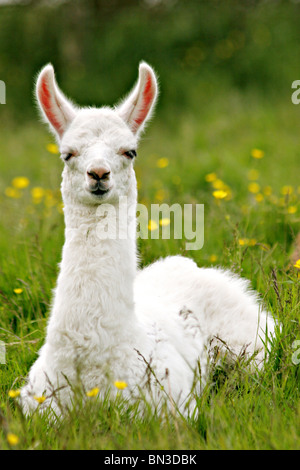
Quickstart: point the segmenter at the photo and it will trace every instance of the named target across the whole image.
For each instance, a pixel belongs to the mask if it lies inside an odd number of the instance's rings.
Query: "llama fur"
[[[72,405],[73,388],[79,381],[86,391],[97,387],[103,395],[109,389],[115,394],[114,380],[127,382],[124,397],[137,398],[141,391],[158,406],[165,398],[185,414],[196,404],[190,394],[193,387],[196,369],[202,369],[196,392],[201,394],[201,387],[205,384],[213,347],[217,345],[224,353],[229,349],[234,357],[246,350],[249,356],[255,354],[254,365],[261,368],[266,354],[266,338],[271,339],[275,328],[274,320],[262,309],[256,293],[252,292],[247,281],[227,271],[216,268],[199,268],[193,260],[178,255],[161,259],[141,270],[138,266],[137,259],[135,213],[136,215],[137,190],[132,151],[136,151],[140,135],[153,110],[157,95],[157,79],[153,70],[147,63],[140,63],[138,81],[129,96],[114,108],[78,108],[58,89],[52,65],[45,66],[39,74],[36,87],[38,103],[44,117],[57,137],[64,165],[61,189],[64,204],[65,238],[60,268],[47,327],[46,339],[21,391],[20,401],[25,414],[31,414],[38,406],[40,411],[49,408],[58,416],[65,408]],[[121,213],[127,209],[127,237],[98,237],[104,224],[121,224]],[[38,404],[37,397],[45,396],[44,403]],[[104,210],[107,206],[115,208],[113,212]],[[121,203],[123,197],[127,204],[125,210]]]

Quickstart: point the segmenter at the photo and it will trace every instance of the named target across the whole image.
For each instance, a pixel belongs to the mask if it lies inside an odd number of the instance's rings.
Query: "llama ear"
[[[116,110],[121,118],[126,122],[134,134],[136,134],[141,131],[144,125],[151,115],[157,97],[158,91],[157,79],[153,70],[149,65],[144,62],[142,62],[139,67],[139,76],[137,84],[127,98],[118,106]]]
[[[57,134],[60,139],[76,115],[76,110],[72,104],[63,94],[58,87],[55,80],[54,69],[50,63],[43,68],[38,77],[36,88],[36,92],[39,105],[43,115]]]

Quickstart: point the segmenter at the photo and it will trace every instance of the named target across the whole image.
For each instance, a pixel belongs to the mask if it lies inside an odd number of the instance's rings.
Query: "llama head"
[[[65,164],[63,175],[62,193],[64,201],[88,205],[98,205],[104,202],[116,202],[122,196],[128,196],[136,186],[133,162],[136,155],[139,137],[146,123],[149,119],[157,97],[157,83],[155,75],[151,67],[145,63],[141,63],[139,69],[139,76],[137,84],[127,98],[113,109],[108,107],[96,108],[78,108],[64,95],[58,87],[55,78],[53,68],[50,64],[43,68],[38,77],[36,89],[39,106],[45,119],[56,136],[60,147],[61,157]]]

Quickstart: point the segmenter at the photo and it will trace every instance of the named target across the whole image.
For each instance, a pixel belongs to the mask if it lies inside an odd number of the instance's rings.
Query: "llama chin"
[[[120,200],[126,198],[131,216],[136,214],[137,192],[134,164],[139,138],[153,111],[158,92],[156,75],[148,64],[140,63],[138,82],[126,99],[114,108],[78,108],[66,98],[56,84],[53,67],[48,64],[40,73],[37,83],[37,98],[42,114],[57,138],[64,164],[62,187],[65,221],[65,241],[44,344],[36,361],[31,368],[20,398],[24,413],[30,413],[38,407],[41,412],[49,407],[58,415],[72,403],[73,386],[80,382],[86,390],[99,389],[100,395],[110,389],[114,392],[113,382],[118,381],[127,385],[123,395],[134,400],[143,389],[145,396],[158,405],[166,399],[173,410],[174,402],[182,413],[188,413],[196,402],[190,394],[195,382],[195,369],[200,366],[202,375],[195,390],[199,394],[205,382],[214,346],[226,355],[230,349],[232,359],[243,351],[250,356],[256,354],[253,364],[260,367],[265,357],[267,340],[272,338],[275,326],[274,321],[261,307],[256,295],[249,288],[248,282],[225,270],[199,268],[192,260],[181,256],[174,256],[159,260],[142,270],[138,269],[135,224],[130,222],[129,237],[111,239],[99,237],[99,221],[113,215],[99,211],[101,204],[108,202],[115,208],[114,215],[118,224]]]

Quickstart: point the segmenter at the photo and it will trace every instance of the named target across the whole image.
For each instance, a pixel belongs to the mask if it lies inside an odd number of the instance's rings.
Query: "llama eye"
[[[128,158],[132,159],[137,156],[137,154],[135,150],[128,150],[130,151],[126,151],[122,154]]]
[[[65,153],[63,156],[64,161],[67,161],[71,159],[74,155],[74,153],[70,152],[69,153]]]

